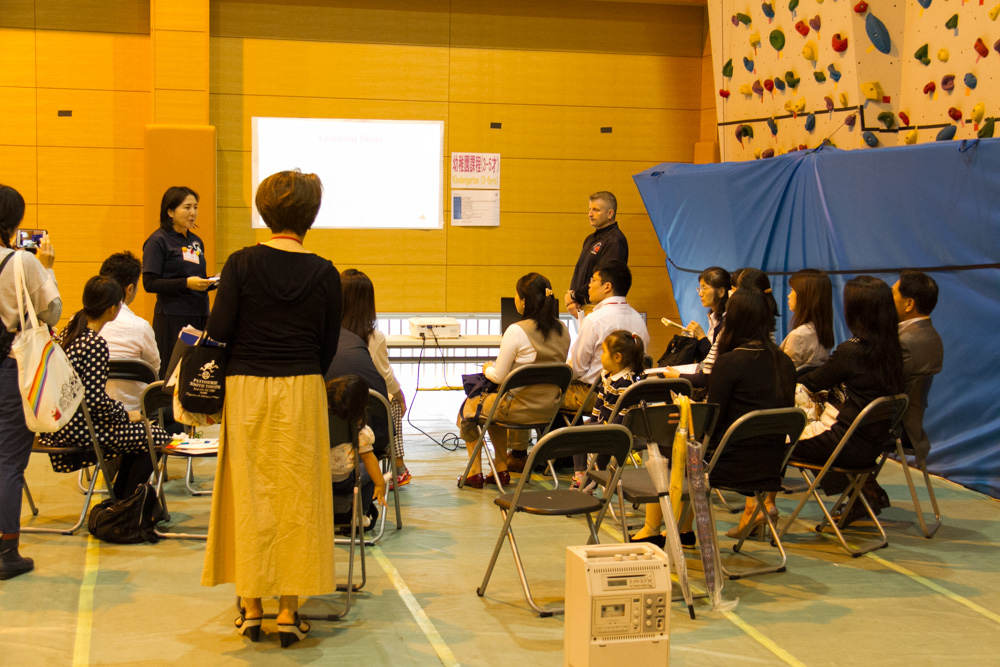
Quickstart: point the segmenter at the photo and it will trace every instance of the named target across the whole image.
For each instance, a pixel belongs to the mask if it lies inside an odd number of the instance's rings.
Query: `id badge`
[[[195,251],[189,248],[182,248],[182,256],[185,261],[197,264],[200,263],[200,255]]]

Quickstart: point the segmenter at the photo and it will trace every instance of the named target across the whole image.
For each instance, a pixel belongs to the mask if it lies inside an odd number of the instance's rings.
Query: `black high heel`
[[[634,538],[630,536],[630,542],[639,543],[650,543],[662,549],[665,547],[666,539],[661,533],[639,538]]]
[[[296,611],[293,624],[278,624],[279,637],[282,648],[286,648],[299,641],[305,638],[312,627],[306,621],[301,621]]]
[[[239,635],[248,637],[253,642],[258,642],[261,630],[262,618],[248,619],[244,608],[239,605],[240,616],[234,621]]]

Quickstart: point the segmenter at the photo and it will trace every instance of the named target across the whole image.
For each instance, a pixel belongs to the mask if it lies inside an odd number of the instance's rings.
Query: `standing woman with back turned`
[[[19,555],[20,519],[24,474],[30,455],[34,435],[27,427],[23,412],[16,359],[9,354],[14,329],[21,324],[17,306],[14,259],[14,235],[24,216],[25,204],[21,195],[11,187],[0,184],[0,262],[7,260],[4,268],[0,270],[0,314],[3,324],[0,340],[0,579],[8,579],[33,569],[33,560]],[[46,234],[40,243],[37,256],[22,251],[25,284],[39,320],[53,327],[60,319],[62,304],[53,270],[54,252]]]
[[[234,252],[223,267],[219,291],[207,328],[210,338],[227,344],[226,389],[216,477],[202,585],[234,583],[240,602],[240,616],[235,620],[238,633],[255,641],[260,637],[263,597],[280,596],[277,621],[282,647],[304,638],[310,626],[298,618],[298,597],[334,592],[333,511],[328,410],[324,373],[335,356],[340,333],[342,296],[339,273],[331,262],[303,248],[303,240],[321,207],[322,187],[317,175],[285,170],[261,181],[254,200],[261,217],[273,233],[269,241]]]
[[[205,250],[202,240],[192,231],[195,227],[198,214],[198,194],[189,188],[175,185],[165,192],[161,201],[160,228],[147,239],[143,246],[143,261],[142,274],[144,290],[157,296],[152,325],[161,361],[160,376],[164,376],[180,331],[187,324],[203,331],[208,318],[209,304],[207,292],[214,284],[207,278]]]

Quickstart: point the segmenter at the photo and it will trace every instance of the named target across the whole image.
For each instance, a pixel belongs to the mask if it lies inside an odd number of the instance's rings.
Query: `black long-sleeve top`
[[[214,340],[226,343],[228,349],[227,376],[244,375],[263,377],[284,377],[325,373],[336,353],[340,332],[342,301],[339,273],[330,261],[313,254],[284,251],[258,244],[233,253],[226,262],[221,275],[218,293],[207,327],[208,335]]]
[[[594,272],[604,260],[619,259],[627,264],[628,258],[628,246],[626,238],[619,228],[618,223],[614,222],[609,225],[595,231],[586,237],[576,264],[570,287],[573,293],[573,299],[578,305],[582,306],[589,302],[589,284]]]
[[[191,231],[184,235],[172,229],[160,228],[147,239],[143,246],[142,276],[144,289],[149,293],[157,295],[155,310],[156,314],[205,316],[209,309],[208,292],[189,289],[186,282],[189,277],[207,278],[204,244],[201,239]]]

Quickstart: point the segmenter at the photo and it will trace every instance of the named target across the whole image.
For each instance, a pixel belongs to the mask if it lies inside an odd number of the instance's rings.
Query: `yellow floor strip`
[[[385,572],[428,640],[444,667],[458,667],[459,663],[433,625],[429,618],[419,604],[398,571],[380,549],[380,547],[371,547],[369,551]]]
[[[722,611],[723,615],[748,635],[773,653],[787,664],[797,667],[805,667],[805,665],[779,646],[776,643],[732,612],[728,611]]]
[[[944,596],[995,622],[1000,624],[1000,615],[993,612],[965,598],[906,568],[877,556],[872,551],[865,555],[885,566],[902,574]]]
[[[100,541],[92,536],[88,536],[84,573],[79,593],[77,623],[73,656],[73,667],[84,667],[89,665],[93,613],[94,593],[99,567],[99,561]]]

